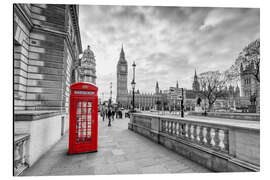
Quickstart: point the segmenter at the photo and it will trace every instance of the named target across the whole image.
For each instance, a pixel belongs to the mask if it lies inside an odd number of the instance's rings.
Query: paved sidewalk
[[[47,153],[36,163],[22,174],[25,176],[46,175],[74,175],[117,174],[134,174],[177,173],[185,173],[210,172],[210,171],[199,165],[171,151],[160,145],[155,143],[148,139],[129,130],[128,129],[128,125],[129,119],[117,119],[112,122],[112,126],[108,127],[107,122],[102,122],[101,118],[99,118],[98,152],[71,155],[67,155],[68,147],[68,133]]]

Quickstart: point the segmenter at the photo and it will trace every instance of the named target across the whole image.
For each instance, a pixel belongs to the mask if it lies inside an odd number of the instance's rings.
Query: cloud
[[[131,64],[135,61],[137,65],[136,68],[136,87],[142,92],[154,92],[155,84],[158,80],[161,89],[167,89],[171,86],[175,86],[177,79],[181,87],[191,88],[195,67],[199,73],[211,70],[224,70],[231,65],[238,54],[246,44],[260,36],[260,13],[259,9],[241,8],[174,7],[134,6],[101,6],[81,5],[79,19],[83,47],[86,48],[89,43],[96,56],[97,70],[98,77],[97,82],[100,92],[104,92],[109,98],[109,83],[113,82],[113,96],[116,96],[116,67],[122,43],[124,44],[124,49],[129,68],[128,81],[128,88],[131,88],[130,84],[132,77],[132,69]]]
[[[239,13],[240,15],[242,10],[235,11],[234,9],[230,9],[220,8],[218,9],[214,9],[210,11],[209,12],[207,16],[204,21],[204,23],[201,27],[200,25],[200,30],[204,30],[207,29],[212,28],[222,23],[222,22],[230,20],[236,18],[236,15],[237,17]]]

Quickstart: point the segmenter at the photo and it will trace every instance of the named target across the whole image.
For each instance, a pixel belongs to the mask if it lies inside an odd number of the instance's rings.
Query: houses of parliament
[[[169,90],[160,90],[158,82],[156,82],[153,93],[144,93],[137,90],[135,92],[135,107],[142,110],[159,109],[157,104],[161,104],[165,110],[169,110],[171,106],[175,106],[175,100],[170,98],[170,94]],[[128,89],[128,64],[126,60],[123,46],[122,46],[119,59],[117,65],[117,91],[116,102],[120,107],[127,108],[132,108],[132,91]],[[247,106],[249,103],[249,97],[246,89],[248,89],[243,82],[247,82],[243,79],[247,79],[248,75],[243,75],[241,74],[241,94],[238,85],[235,87],[231,85],[225,88],[226,94],[223,98],[218,98],[214,104],[214,109],[225,108],[234,108],[242,106]],[[184,89],[184,105],[186,110],[191,111],[195,110],[196,103],[199,97],[204,101],[204,98],[200,96],[198,92],[201,90],[196,70],[195,71],[192,84],[192,89]],[[176,86],[174,88],[178,89],[179,87],[178,82],[176,82]],[[178,105],[176,101],[176,106]],[[244,72],[243,69],[241,72]]]

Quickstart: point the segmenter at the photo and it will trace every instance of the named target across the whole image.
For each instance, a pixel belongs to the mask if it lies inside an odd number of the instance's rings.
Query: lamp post
[[[134,61],[132,65],[133,69],[133,79],[131,83],[132,88],[133,92],[132,90],[133,95],[132,93],[133,97],[132,95],[132,110],[134,113],[135,109],[134,110],[135,103],[135,96],[134,98],[135,94],[135,91],[134,93],[135,89],[135,83],[136,85],[135,80],[135,69],[136,65]]]
[[[183,119],[184,115],[184,90],[185,89],[181,88],[181,97],[182,95],[181,102],[181,116]]]
[[[205,96],[204,103],[204,111],[203,115],[206,116],[207,116],[206,105],[206,98]],[[207,88],[203,87],[203,91],[206,91],[206,89]]]
[[[109,107],[111,107],[112,101],[112,82],[110,82],[110,94],[109,103]]]

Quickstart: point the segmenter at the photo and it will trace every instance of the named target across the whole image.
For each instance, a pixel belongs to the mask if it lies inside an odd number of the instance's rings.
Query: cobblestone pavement
[[[99,120],[98,152],[69,155],[67,154],[68,148],[68,133],[47,153],[37,162],[23,173],[23,176],[47,175],[93,175],[98,174],[102,175],[109,174],[134,174],[177,173],[185,173],[210,172],[210,171],[199,165],[189,160],[184,157],[173,152],[160,145],[155,143],[148,139],[127,129],[128,125],[129,119],[115,119],[112,123],[111,127],[107,126],[107,121],[103,122],[100,117]]]

